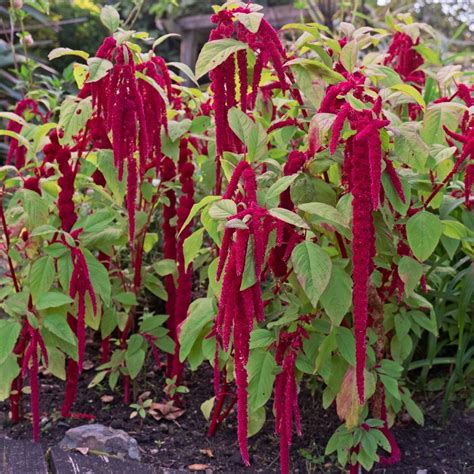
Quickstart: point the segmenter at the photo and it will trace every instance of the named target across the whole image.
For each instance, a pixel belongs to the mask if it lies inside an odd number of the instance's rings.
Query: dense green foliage
[[[101,342],[102,356],[90,388],[101,384],[123,393],[125,403],[136,402],[148,365],[164,366],[164,395],[178,405],[186,394],[183,364],[196,371],[203,363],[214,367],[216,396],[201,405],[212,434],[236,402],[239,423],[238,437],[244,461],[247,455],[247,439],[259,431],[273,407],[281,443],[281,470],[287,472],[293,422],[298,430],[297,388],[307,383],[327,410],[335,405],[342,424],[328,442],[326,454],[336,453],[339,464],[370,469],[377,462],[396,463],[400,453],[390,429],[396,417],[406,411],[420,425],[424,414],[413,398],[417,390],[445,391],[445,409],[454,396],[472,401],[473,265],[474,222],[471,189],[474,179],[474,90],[471,72],[452,62],[450,55],[439,52],[436,31],[407,14],[387,15],[383,29],[340,22],[336,33],[317,23],[285,25],[279,38],[256,6],[229,2],[212,17],[216,27],[200,54],[194,73],[179,63],[167,64],[154,52],[167,37],[155,39],[142,32],[125,29],[116,9],[105,7],[99,16],[110,34],[94,56],[81,49],[57,48],[48,57],[75,60],[68,73],[80,92],[56,79],[37,83],[32,62],[23,72],[28,94],[13,111],[0,112],[9,125],[1,132],[9,143],[9,162],[0,168],[1,241],[0,400],[10,399],[13,422],[21,419],[21,390],[29,384],[36,437],[41,389],[37,382],[40,369],[67,382],[63,416],[71,416],[87,335]],[[190,77],[194,86],[184,88],[180,71]],[[143,417],[146,413],[140,402],[131,407]],[[208,74],[211,87],[197,85]]]

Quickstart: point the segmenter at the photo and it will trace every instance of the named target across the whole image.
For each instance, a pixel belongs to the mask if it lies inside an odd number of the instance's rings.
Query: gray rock
[[[123,430],[115,429],[99,424],[89,424],[70,429],[66,432],[64,437],[58,445],[64,449],[87,448],[94,451],[116,455],[122,458],[128,457],[130,459],[140,461],[140,454],[137,441]]]

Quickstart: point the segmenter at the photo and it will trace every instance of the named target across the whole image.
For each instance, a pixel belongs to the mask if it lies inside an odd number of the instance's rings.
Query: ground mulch
[[[81,380],[75,411],[95,415],[95,422],[124,430],[136,438],[142,450],[142,461],[156,467],[159,473],[190,472],[187,467],[194,465],[208,466],[208,472],[239,473],[267,473],[278,472],[279,459],[278,439],[273,432],[273,420],[271,410],[267,409],[267,422],[261,432],[249,440],[252,468],[245,468],[242,463],[236,438],[236,415],[232,413],[211,440],[206,435],[207,426],[199,406],[212,396],[212,371],[204,367],[196,372],[187,372],[185,383],[191,391],[184,398],[185,413],[175,421],[157,421],[150,417],[141,422],[138,418],[130,419],[132,409],[122,403],[120,394],[111,392],[108,387],[87,389],[87,385],[94,375],[94,370],[85,371]],[[451,408],[447,421],[444,425],[441,417],[440,400],[432,397],[418,400],[424,408],[426,421],[424,427],[420,427],[410,420],[404,419],[395,426],[394,433],[402,451],[402,460],[398,465],[387,468],[377,467],[375,473],[390,473],[474,473],[474,414],[457,405]],[[323,410],[320,403],[320,394],[312,395],[309,389],[303,388],[300,397],[303,431],[303,437],[295,437],[292,449],[292,473],[342,472],[333,456],[324,456],[324,448],[331,434],[340,423],[333,409]],[[68,428],[84,424],[85,420],[63,420],[59,414],[65,384],[49,376],[43,376],[41,382],[42,433],[41,442],[45,450],[59,442]],[[29,420],[12,427],[7,418],[8,404],[3,402],[0,406],[2,424],[1,435],[16,439],[28,439],[32,436]],[[147,375],[146,390],[151,390],[154,400],[159,401],[162,396],[160,375],[152,373]],[[113,395],[113,400],[104,403],[101,399],[105,395]],[[27,395],[24,407],[28,410]]]

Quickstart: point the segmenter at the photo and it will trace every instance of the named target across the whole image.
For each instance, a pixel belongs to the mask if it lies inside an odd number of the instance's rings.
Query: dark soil
[[[197,372],[186,374],[186,384],[191,392],[184,397],[186,412],[175,421],[156,421],[149,416],[141,423],[138,418],[130,419],[131,408],[124,405],[119,394],[107,390],[87,389],[87,384],[93,376],[93,371],[87,371],[83,375],[75,408],[77,412],[92,414],[96,417],[96,422],[123,429],[136,438],[142,450],[142,461],[157,466],[158,472],[170,474],[182,470],[188,473],[187,466],[194,464],[208,465],[212,472],[235,473],[278,472],[278,438],[274,435],[271,410],[267,409],[267,422],[263,430],[249,441],[252,467],[247,470],[242,464],[236,439],[236,418],[232,413],[213,439],[206,436],[207,427],[199,406],[212,396],[212,372],[205,367]],[[377,473],[416,473],[418,469],[428,473],[474,473],[474,413],[464,412],[459,408],[452,407],[446,425],[442,426],[439,401],[420,401],[425,410],[426,425],[421,428],[409,420],[395,427],[394,432],[402,452],[402,461],[396,466],[388,468],[376,468]],[[303,437],[294,439],[292,450],[292,473],[342,472],[337,466],[334,457],[324,457],[324,448],[330,436],[339,423],[333,409],[324,412],[319,401],[321,396],[312,397],[309,390],[303,389],[300,398],[303,429]],[[43,415],[41,444],[46,448],[59,442],[68,428],[84,424],[85,420],[63,420],[59,416],[64,386],[51,377],[43,377],[41,381],[42,389],[41,407]],[[17,439],[27,439],[31,437],[30,421],[26,421],[14,427],[5,421],[2,435]],[[146,388],[153,391],[154,400],[160,401],[160,390],[148,382]],[[0,404],[4,420],[7,420],[8,404]],[[106,394],[114,397],[111,402],[103,403],[100,398]],[[158,375],[149,374],[148,380],[158,380]]]

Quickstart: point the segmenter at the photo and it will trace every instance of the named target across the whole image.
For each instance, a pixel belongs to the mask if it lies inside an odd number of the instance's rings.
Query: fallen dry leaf
[[[200,453],[205,455],[209,457],[210,458],[214,458],[214,455],[211,449],[207,448],[203,449],[200,449],[199,451]]]
[[[93,362],[89,360],[85,360],[83,363],[83,369],[86,370],[90,370],[94,367],[94,363]]]
[[[189,471],[205,471],[205,470],[210,468],[210,466],[206,464],[192,464],[187,467]]]
[[[184,414],[185,410],[180,408],[173,405],[173,402],[163,403],[158,403],[154,402],[156,403],[152,403],[148,412],[152,417],[158,421],[162,419],[171,420],[171,421],[175,420]]]
[[[104,403],[109,403],[113,401],[114,399],[115,398],[111,395],[104,395],[101,397],[101,401]]]
[[[78,447],[74,449],[76,450],[74,451],[77,451],[84,455],[87,455],[89,451],[89,448],[85,447]]]

